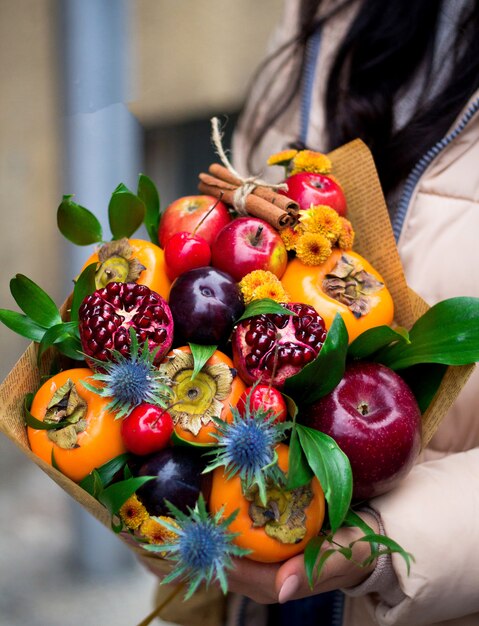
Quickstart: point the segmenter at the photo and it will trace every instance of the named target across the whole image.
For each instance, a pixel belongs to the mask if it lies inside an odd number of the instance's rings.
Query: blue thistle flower
[[[154,362],[158,350],[150,351],[146,342],[141,349],[134,329],[130,329],[131,344],[129,353],[126,357],[116,350],[111,351],[111,360],[106,362],[90,358],[99,369],[91,378],[101,383],[101,387],[85,383],[85,387],[103,397],[112,398],[106,409],[115,412],[117,420],[127,415],[137,406],[144,403],[154,404],[165,408],[172,393],[169,378],[159,371]]]
[[[188,514],[184,513],[167,501],[167,506],[174,517],[177,525],[170,524],[163,518],[154,518],[166,528],[176,534],[176,539],[170,543],[158,545],[150,544],[143,545],[144,549],[154,552],[159,552],[168,559],[176,562],[176,566],[166,578],[162,580],[162,584],[167,584],[178,579],[189,582],[185,600],[191,597],[202,581],[208,586],[214,581],[218,581],[224,594],[228,589],[226,571],[233,567],[232,556],[246,556],[251,551],[236,546],[231,542],[239,533],[233,533],[228,530],[229,525],[237,515],[237,510],[226,519],[222,520],[223,510],[218,511],[213,517],[208,514],[203,496],[201,494],[194,509],[188,508]]]
[[[248,491],[256,484],[262,503],[267,502],[266,489],[268,483],[279,484],[284,483],[284,475],[277,464],[276,446],[285,437],[285,431],[291,427],[291,422],[276,423],[274,411],[266,411],[261,408],[251,411],[249,399],[245,402],[246,410],[243,417],[235,407],[231,407],[233,419],[230,423],[215,419],[217,432],[212,434],[218,441],[216,449],[204,453],[215,458],[203,472],[213,471],[216,467],[224,466],[227,480],[238,473],[243,484],[244,491]]]

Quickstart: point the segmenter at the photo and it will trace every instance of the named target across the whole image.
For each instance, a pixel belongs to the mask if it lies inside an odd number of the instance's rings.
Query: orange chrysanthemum
[[[136,529],[150,517],[146,509],[136,495],[134,495],[127,499],[120,509],[119,512],[120,517],[126,526],[132,530]]]
[[[280,230],[279,233],[284,244],[286,248],[286,250],[290,251],[295,249],[295,245],[299,235],[299,231],[289,225],[285,228]]]
[[[292,160],[291,165],[291,174],[295,174],[301,172],[306,172],[326,174],[331,173],[332,165],[330,159],[325,155],[321,153],[308,150],[303,150],[298,152]]]
[[[341,231],[341,222],[340,217],[336,211],[327,205],[315,205],[306,210],[301,210],[299,219],[304,232],[324,234],[333,244],[337,239]]]
[[[290,301],[290,300],[279,279],[276,283],[272,282],[260,286],[253,292],[252,300],[257,300],[267,298],[271,299],[279,303],[285,303]]]
[[[296,247],[296,253],[298,258],[306,265],[320,265],[326,261],[331,254],[332,250],[331,242],[327,237],[320,233],[311,233],[307,232],[299,237]]]
[[[271,166],[274,165],[279,165],[288,166],[291,161],[299,151],[295,149],[287,149],[271,155],[269,157],[267,160],[267,164]]]
[[[259,299],[253,296],[257,288],[258,288],[266,284],[275,284],[280,282],[277,276],[271,272],[263,270],[254,270],[243,277],[239,284],[239,285],[245,304],[249,304],[254,299]]]
[[[340,217],[341,228],[337,243],[340,249],[347,250],[352,249],[354,243],[355,233],[352,225],[350,221],[344,217]]]
[[[142,523],[139,531],[143,537],[147,539],[148,543],[160,545],[163,544],[167,544],[175,540],[178,535],[171,530],[162,525],[157,519],[151,517]],[[159,519],[163,520],[172,526],[179,527],[177,523],[174,519],[167,516],[160,516]]]

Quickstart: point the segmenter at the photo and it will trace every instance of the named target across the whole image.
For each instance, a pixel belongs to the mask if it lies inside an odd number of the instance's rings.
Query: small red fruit
[[[341,187],[332,177],[324,174],[308,172],[300,172],[290,176],[284,181],[288,186],[288,191],[280,191],[279,193],[288,197],[297,202],[301,209],[307,210],[314,205],[326,205],[336,210],[340,216],[345,216],[347,212],[347,204],[345,196]]]
[[[144,456],[159,451],[167,446],[173,432],[173,421],[171,416],[167,410],[158,406],[149,404],[140,404],[122,421],[121,430],[121,434],[125,446],[128,451],[134,454]]]
[[[164,250],[165,257],[166,271],[168,278],[172,280],[187,271],[209,265],[211,260],[211,250],[207,241],[202,237],[198,235],[183,231],[175,234],[167,241]]]
[[[236,408],[242,417],[246,414],[248,406],[251,414],[259,409],[275,416],[274,423],[284,422],[287,418],[288,413],[286,403],[280,391],[269,385],[257,384],[259,385],[247,387],[240,397]]]

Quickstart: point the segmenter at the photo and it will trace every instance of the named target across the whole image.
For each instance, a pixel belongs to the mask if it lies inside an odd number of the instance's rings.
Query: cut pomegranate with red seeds
[[[232,337],[233,360],[240,376],[247,384],[251,385],[258,380],[265,384],[270,384],[277,388],[281,388],[287,378],[297,373],[306,365],[315,359],[322,347],[327,333],[323,319],[311,306],[301,303],[288,303],[283,306],[297,315],[263,314],[249,318],[241,322],[235,327]]]
[[[169,306],[162,296],[150,290],[147,286],[134,283],[119,283],[113,282],[85,298],[79,310],[79,328],[83,351],[87,356],[103,361],[110,359],[112,348],[125,356],[129,355],[130,343],[130,327],[135,330],[140,344],[147,342],[150,351],[159,348],[154,362],[160,362],[171,348],[173,339],[173,321]]]

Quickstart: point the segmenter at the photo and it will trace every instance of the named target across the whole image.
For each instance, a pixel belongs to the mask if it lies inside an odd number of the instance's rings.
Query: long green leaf
[[[117,514],[119,510],[126,500],[130,497],[145,483],[155,478],[154,476],[143,476],[128,479],[120,482],[115,483],[105,488],[99,495],[98,499],[108,510],[113,515]]]
[[[356,359],[366,359],[379,350],[389,345],[394,342],[405,343],[410,343],[409,335],[406,329],[400,328],[394,329],[388,326],[384,325],[369,329],[359,335],[350,345],[348,349],[348,357]]]
[[[146,212],[146,207],[144,202],[124,185],[120,184],[113,193],[109,202],[108,213],[110,228],[114,239],[117,240],[125,237],[128,238],[140,227],[144,220]]]
[[[102,241],[102,228],[100,223],[96,216],[87,209],[77,204],[71,200],[72,195],[65,195],[57,211],[57,222],[59,230],[68,240],[77,245],[87,245]]]
[[[349,460],[332,438],[325,434],[312,428],[297,424],[296,428],[302,448],[309,465],[322,486],[328,506],[329,521],[333,533],[341,526],[350,506],[352,495],[352,473]]]
[[[10,282],[10,289],[13,297],[22,311],[35,322],[42,327],[47,328],[62,322],[57,306],[48,294],[29,278],[21,274],[17,274]]]
[[[127,453],[125,453],[114,458],[94,470],[89,474],[79,483],[81,487],[93,495],[93,491],[96,489],[96,485],[99,480],[102,489],[108,486],[114,478],[124,467],[131,455]]]
[[[337,314],[329,330],[324,344],[316,359],[305,367],[297,374],[287,379],[284,388],[286,393],[301,404],[312,404],[331,391],[339,383],[343,376],[345,368],[348,345],[348,335],[346,327],[340,315]]]
[[[26,338],[36,342],[40,342],[43,336],[46,331],[44,327],[38,324],[25,315],[17,312],[4,309],[0,309],[0,321],[11,330]]]
[[[307,460],[300,443],[296,428],[293,428],[291,435],[289,446],[288,472],[286,489],[291,490],[300,487],[309,483],[313,476],[313,472],[310,467]]]
[[[314,587],[314,573],[316,564],[322,547],[327,538],[327,535],[319,535],[312,538],[308,543],[304,551],[304,562],[308,583],[311,589]]]
[[[422,414],[426,411],[439,388],[448,366],[443,364],[428,363],[426,364],[420,364],[403,369],[399,372],[412,391]]]
[[[86,297],[94,292],[96,288],[95,281],[96,263],[91,263],[82,272],[76,281],[74,286],[70,317],[72,321],[78,321],[78,311],[85,297]]]
[[[432,307],[416,321],[409,334],[410,344],[395,344],[380,351],[376,357],[377,360],[395,370],[401,369],[422,363],[439,363],[447,365],[465,365],[479,361],[479,298],[465,297],[458,297],[441,301]]]
[[[201,370],[205,364],[214,353],[217,349],[217,345],[202,345],[193,343],[189,343],[190,348],[193,356],[194,368],[191,377],[192,381]]]
[[[236,323],[248,318],[263,314],[297,315],[294,312],[287,309],[277,302],[269,298],[266,298],[252,301],[246,308],[242,315],[236,320]]]
[[[143,174],[140,174],[138,184],[137,195],[144,203],[146,207],[146,211],[144,221],[145,227],[152,243],[158,245],[158,233],[160,218],[160,197],[156,186],[152,180],[147,176]]]

